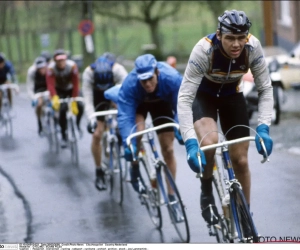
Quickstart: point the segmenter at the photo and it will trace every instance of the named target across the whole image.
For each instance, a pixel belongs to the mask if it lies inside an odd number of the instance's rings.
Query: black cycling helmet
[[[222,15],[218,17],[218,22],[219,20],[218,27],[218,28],[222,34],[223,31],[224,33],[229,32],[234,33],[232,34],[244,33],[248,33],[251,26],[252,25],[245,13],[244,11],[230,10],[231,11],[226,10]]]
[[[67,55],[65,51],[62,49],[58,49],[56,50],[55,51],[53,57],[54,60],[58,60],[63,59],[63,60],[67,59]]]
[[[34,64],[35,62],[35,65],[37,69],[42,68],[47,66],[47,61],[45,57],[40,56],[36,58]]]
[[[42,51],[40,55],[40,56],[45,58],[47,62],[48,64],[50,60],[51,60],[52,56],[50,52],[46,51]]]

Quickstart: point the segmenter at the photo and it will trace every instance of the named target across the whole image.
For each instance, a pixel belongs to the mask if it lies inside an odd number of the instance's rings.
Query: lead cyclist
[[[272,152],[273,142],[269,135],[269,128],[271,121],[273,102],[273,96],[272,87],[260,41],[248,32],[252,24],[244,12],[235,10],[225,11],[218,19],[218,27],[216,32],[200,39],[191,52],[179,92],[178,99],[178,115],[181,133],[185,143],[188,164],[194,172],[201,172],[197,156],[197,151],[201,154],[202,166],[205,166],[203,176],[201,180],[201,191],[200,202],[203,219],[210,224],[218,223],[218,213],[212,191],[212,172],[214,161],[214,150],[203,152],[199,149],[198,143],[208,132],[218,130],[217,126],[218,112],[223,133],[227,132],[232,126],[239,125],[249,126],[249,121],[243,91],[242,77],[250,67],[258,92],[259,99],[258,110],[258,121],[256,131],[264,140],[268,155]],[[251,179],[248,164],[248,154],[249,142],[244,142],[229,147],[229,151],[236,177],[240,182],[250,208],[250,191]],[[227,140],[248,136],[250,132],[248,128],[238,126],[227,134]],[[218,133],[211,133],[202,140],[202,146],[218,143]],[[256,146],[259,153],[264,154],[256,135]]]

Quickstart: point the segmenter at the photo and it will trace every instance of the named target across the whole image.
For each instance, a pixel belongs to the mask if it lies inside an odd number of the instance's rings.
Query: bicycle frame
[[[214,176],[216,180],[216,186],[218,194],[220,198],[224,214],[226,219],[230,222],[228,226],[229,234],[229,240],[233,240],[236,239],[236,231],[237,233],[237,237],[242,241],[242,235],[240,225],[238,222],[238,217],[236,207],[233,199],[230,195],[230,204],[226,204],[226,195],[230,193],[231,187],[234,183],[238,184],[238,185],[241,190],[241,185],[235,177],[235,176],[229,154],[228,147],[230,145],[242,142],[251,141],[255,141],[255,137],[251,136],[247,136],[249,137],[245,137],[233,140],[228,141],[224,141],[216,144],[200,147],[203,152],[214,149],[221,148],[221,155],[223,166],[223,175],[225,186],[226,194],[225,194],[218,166],[216,156],[215,159],[215,165],[213,170]],[[261,144],[266,156],[267,155],[265,146],[263,141],[260,137]],[[269,161],[269,158],[264,156],[261,162],[262,163]],[[200,169],[202,169],[200,156],[198,156],[200,165]],[[198,173],[197,178],[201,177],[203,173]],[[226,208],[230,208],[226,215]],[[256,234],[257,236],[257,230],[253,224]],[[224,170],[227,170],[227,177],[224,171]],[[211,228],[210,233],[211,235]],[[229,207],[226,206],[229,205]]]

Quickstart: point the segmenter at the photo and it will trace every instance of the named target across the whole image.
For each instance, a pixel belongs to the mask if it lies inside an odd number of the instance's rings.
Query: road
[[[90,151],[91,136],[86,131],[79,144],[80,166],[77,170],[70,163],[70,152],[66,149],[57,157],[48,153],[46,140],[38,137],[36,119],[30,102],[22,86],[20,94],[14,98],[14,108],[16,115],[14,122],[14,134],[13,139],[4,138],[0,133],[0,242],[6,243],[27,242],[85,242],[162,243],[173,243],[179,241],[166,213],[166,208],[162,208],[164,221],[162,231],[157,231],[153,226],[144,207],[141,206],[138,197],[128,182],[125,186],[125,196],[123,206],[119,206],[110,196],[108,192],[99,192],[94,187],[94,166]],[[260,157],[257,153],[254,144],[250,147],[249,155],[252,178],[252,191],[251,208],[259,233],[265,236],[284,237],[282,236],[300,237],[299,195],[300,183],[298,179],[300,172],[299,164],[300,158],[300,132],[299,127],[300,113],[297,109],[300,105],[298,96],[300,92],[288,91],[287,100],[283,108],[282,122],[277,126],[271,126],[271,132],[274,142],[274,148],[269,163],[261,164]],[[192,243],[214,243],[215,239],[209,236],[206,226],[201,216],[199,203],[200,189],[199,180],[189,168],[185,159],[185,148],[175,141],[175,150],[178,168],[177,182],[186,207],[190,230]],[[255,114],[250,125],[255,129]],[[86,119],[82,120],[82,128],[86,127]]]

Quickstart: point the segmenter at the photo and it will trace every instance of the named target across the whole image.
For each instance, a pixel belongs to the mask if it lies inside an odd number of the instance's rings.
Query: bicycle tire
[[[190,239],[190,232],[187,217],[185,210],[185,206],[184,206],[179,192],[176,184],[166,164],[162,162],[159,163],[163,165],[164,172],[169,182],[171,189],[173,189],[173,193],[175,196],[176,203],[177,201],[179,205],[179,212],[182,214],[183,220],[179,222],[178,223],[174,217],[174,214],[172,206],[173,202],[172,203],[169,201],[167,205],[171,221],[174,226],[176,231],[182,242],[187,243],[189,243]]]
[[[146,164],[146,163],[143,158],[140,158],[139,161],[140,168],[141,180],[146,190],[145,193],[140,196],[142,204],[145,205],[151,220],[157,229],[161,229],[162,227],[162,217],[160,205],[159,191],[158,186],[155,188],[152,187],[151,181],[150,174],[148,170],[149,169]]]
[[[74,122],[72,118],[69,118],[70,131],[70,135],[69,140],[71,152],[71,160],[73,164],[77,167],[79,166],[79,162],[78,151],[77,139],[75,131],[75,127]]]
[[[13,136],[13,127],[12,120],[9,116],[8,119],[7,117],[5,123],[6,131],[6,135],[10,138],[14,137]]]
[[[110,146],[110,157],[112,157],[112,161],[110,161],[110,165],[109,167],[112,180],[110,184],[111,192],[111,194],[115,200],[120,204],[118,205],[122,205],[123,199],[123,182],[122,169],[120,153],[120,148],[118,144],[119,143],[112,142]]]
[[[236,224],[236,228],[238,232],[238,235],[240,231],[240,240],[243,242],[247,242],[247,243],[251,242],[255,243],[259,242],[257,231],[256,229],[250,212],[245,198],[242,190],[239,185],[240,184],[234,183],[231,185],[230,192],[230,197],[232,206],[232,210],[234,210],[233,206],[235,207],[236,211],[237,220],[235,224]],[[248,232],[247,236],[244,231],[244,227],[247,227]],[[243,224],[244,222],[244,226],[243,228]],[[249,238],[251,238],[250,242]]]

